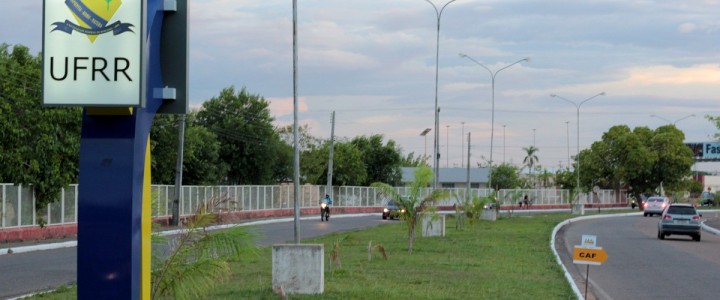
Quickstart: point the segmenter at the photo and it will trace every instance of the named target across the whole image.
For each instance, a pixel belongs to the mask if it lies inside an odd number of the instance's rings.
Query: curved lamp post
[[[438,84],[439,62],[439,42],[440,24],[442,13],[448,5],[457,0],[452,0],[446,3],[438,10],[437,6],[433,2],[425,0],[432,5],[436,12],[437,22],[436,49],[435,95],[435,107],[434,112],[435,116],[434,135],[434,146],[433,153],[434,171],[434,175],[433,188],[437,188],[438,183],[439,169],[439,120],[438,97]]]
[[[495,79],[498,73],[513,66],[522,62],[529,62],[531,58],[524,58],[515,62],[505,66],[495,71],[494,72],[484,65],[471,57],[463,53],[459,53],[460,57],[469,59],[481,67],[488,71],[491,76],[492,86],[492,97],[491,120],[491,132],[490,155],[489,168],[488,186],[492,189],[492,182],[493,156],[494,127],[494,118],[495,96]]]
[[[427,162],[427,135],[431,130],[431,128],[427,128],[421,132],[420,135],[421,136],[425,137],[425,143],[423,159],[426,164]]]
[[[551,94],[550,97],[555,97],[568,102],[572,104],[576,107],[577,111],[577,169],[577,182],[576,188],[580,191],[580,154],[579,147],[580,125],[580,108],[582,104],[595,98],[599,96],[604,96],[606,92],[602,92],[591,97],[581,101],[578,103],[572,101],[555,94]]]
[[[660,119],[667,121],[669,124],[676,125],[678,122],[691,117],[695,117],[696,116],[695,114],[691,114],[678,119],[673,122],[668,119],[664,118],[660,116],[652,114],[651,117],[659,118]]]

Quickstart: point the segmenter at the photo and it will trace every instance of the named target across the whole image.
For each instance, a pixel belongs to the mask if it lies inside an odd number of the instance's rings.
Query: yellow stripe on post
[[[95,116],[129,116],[133,115],[133,107],[86,107],[86,111],[88,115]]]
[[[141,273],[141,300],[151,300],[151,249],[152,217],[152,212],[151,181],[151,162],[150,139],[148,135],[144,167],[143,189],[141,226],[142,238],[141,246],[142,250]]]

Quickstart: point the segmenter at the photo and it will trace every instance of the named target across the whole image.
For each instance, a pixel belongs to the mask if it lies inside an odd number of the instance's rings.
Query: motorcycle
[[[327,203],[323,202],[320,205],[321,218],[321,222],[324,221],[329,221],[330,209]]]

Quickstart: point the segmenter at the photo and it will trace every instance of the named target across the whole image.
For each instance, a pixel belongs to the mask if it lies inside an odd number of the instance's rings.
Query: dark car
[[[662,213],[661,219],[658,223],[658,231],[657,235],[658,239],[663,239],[671,234],[678,235],[689,235],[696,241],[700,241],[701,237],[701,231],[702,215],[698,214],[694,206],[686,203],[672,203]]]
[[[393,200],[389,200],[385,206],[383,210],[382,217],[382,219],[386,219],[390,218],[391,220],[395,218],[399,218],[405,211],[405,209],[398,205]]]
[[[703,192],[701,196],[701,200],[700,204],[703,206],[707,205],[708,206],[714,206],[716,202],[715,201],[715,194],[710,192],[706,192]]]

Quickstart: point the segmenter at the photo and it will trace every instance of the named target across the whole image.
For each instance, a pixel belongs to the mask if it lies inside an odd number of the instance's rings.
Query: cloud
[[[696,24],[687,22],[686,23],[680,24],[678,27],[679,31],[683,33],[688,33],[696,30],[698,27]]]
[[[267,98],[269,104],[269,108],[272,115],[277,116],[281,116],[292,115],[294,112],[294,98]],[[307,112],[308,108],[307,102],[305,97],[298,97],[298,112]]]
[[[621,80],[606,82],[597,82],[563,87],[558,89],[558,93],[579,94],[587,94],[587,91],[606,91],[608,95],[621,96],[641,96],[655,98],[700,99],[711,99],[720,100],[720,68],[714,64],[706,64],[687,67],[678,67],[667,65],[641,66],[629,68],[623,71],[626,75]]]

